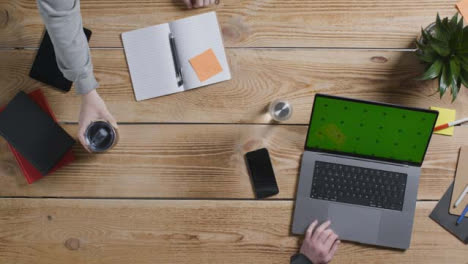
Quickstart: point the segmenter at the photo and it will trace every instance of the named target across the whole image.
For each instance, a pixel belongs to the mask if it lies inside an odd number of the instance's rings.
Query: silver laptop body
[[[340,239],[362,243],[395,248],[406,249],[410,246],[420,173],[420,166],[397,163],[369,158],[311,150],[305,151],[302,157],[292,229],[293,234],[303,234],[311,222],[317,219],[319,223],[327,220],[331,220],[331,228],[336,232]],[[317,162],[322,162],[380,170],[407,174],[407,180],[402,211],[353,204],[327,200],[311,198],[311,188],[314,175],[314,168]]]

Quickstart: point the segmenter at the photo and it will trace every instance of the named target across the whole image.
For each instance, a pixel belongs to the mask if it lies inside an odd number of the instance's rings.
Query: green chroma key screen
[[[392,160],[405,163],[418,164],[422,163],[438,114],[434,111],[414,109],[362,101],[322,95],[316,95],[306,143],[306,148],[335,152],[347,153],[353,155],[364,156],[386,160]]]

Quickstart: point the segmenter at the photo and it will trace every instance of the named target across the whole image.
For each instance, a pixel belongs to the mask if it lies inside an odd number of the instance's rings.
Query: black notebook
[[[23,92],[19,92],[0,114],[0,134],[20,153],[35,167],[39,170],[42,175],[46,175],[61,159],[66,152],[71,148],[74,143],[74,139],[70,136],[46,113],[32,100]]]
[[[62,91],[66,92],[70,91],[73,83],[65,78],[62,73],[59,69],[57,64],[54,50],[53,45],[47,31],[45,31],[44,36],[41,43],[29,74],[30,77],[44,83],[52,86]],[[83,28],[85,34],[89,42],[91,35],[91,31],[87,29]]]
[[[454,185],[453,183],[452,183],[441,199],[431,213],[430,218],[432,219],[463,242],[468,245],[468,219],[465,218],[457,227],[456,222],[459,216],[449,214],[449,208]]]

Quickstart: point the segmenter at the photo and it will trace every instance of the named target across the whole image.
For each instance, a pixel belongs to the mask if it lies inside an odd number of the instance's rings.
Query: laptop
[[[300,172],[292,228],[293,234],[303,234],[311,222],[316,219],[320,222],[330,220],[332,228],[342,240],[402,249],[409,249],[421,167],[438,115],[437,111],[352,99],[321,94],[316,94],[311,115]]]

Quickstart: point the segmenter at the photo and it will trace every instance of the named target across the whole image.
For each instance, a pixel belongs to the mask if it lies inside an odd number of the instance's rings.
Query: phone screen
[[[247,163],[248,169],[250,173],[254,187],[254,189],[257,198],[264,198],[273,195],[277,194],[279,191],[275,177],[272,165],[269,154],[267,149],[263,148],[255,151],[250,152],[245,155]]]

